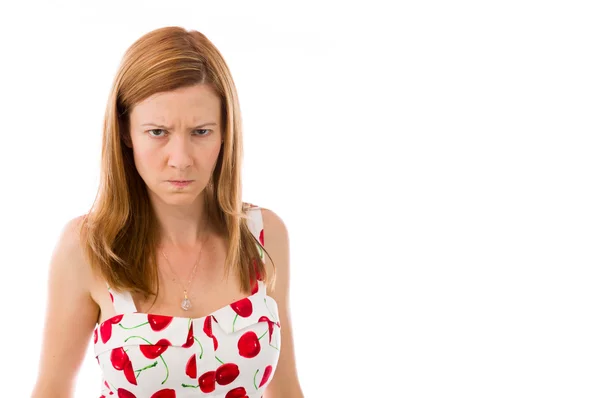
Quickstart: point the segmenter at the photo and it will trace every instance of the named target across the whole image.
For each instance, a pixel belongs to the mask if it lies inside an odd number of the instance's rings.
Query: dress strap
[[[264,230],[262,214],[261,208],[252,204],[248,204],[249,206],[246,211],[249,217],[248,224],[247,222],[249,228],[252,233],[260,243],[260,245],[257,244],[261,258],[263,262],[265,261],[263,248],[264,246]]]
[[[132,296],[129,291],[122,292],[118,292],[112,289],[107,282],[107,288],[109,292],[116,314],[125,314],[137,312],[137,309],[133,300]]]
[[[267,288],[265,282],[262,280],[257,280],[258,288],[257,292],[259,296],[263,297],[267,295]]]

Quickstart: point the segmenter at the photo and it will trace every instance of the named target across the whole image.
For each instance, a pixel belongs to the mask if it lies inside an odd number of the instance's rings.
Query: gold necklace
[[[207,236],[205,236],[202,242],[201,248],[197,259],[193,269],[192,268],[191,276],[188,281],[187,288],[181,284],[169,261],[167,257],[164,253],[162,249],[160,250],[162,255],[164,256],[170,269],[173,274],[177,279],[178,284],[182,285],[184,297],[181,303],[181,308],[187,312],[192,306],[191,301],[188,296],[188,290],[195,275],[196,269],[199,262],[200,256]],[[206,226],[207,222],[205,225],[205,232],[206,230]]]

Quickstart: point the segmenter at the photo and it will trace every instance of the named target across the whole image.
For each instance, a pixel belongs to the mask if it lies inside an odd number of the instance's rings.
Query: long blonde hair
[[[241,180],[242,142],[241,116],[236,88],[229,69],[221,54],[205,35],[197,31],[187,31],[180,27],[164,27],[145,34],[127,49],[115,77],[105,113],[101,157],[100,183],[94,204],[81,225],[81,242],[87,259],[93,270],[99,271],[113,289],[139,292],[147,299],[152,296],[158,297],[158,278],[156,248],[159,239],[158,224],[150,202],[146,186],[135,167],[132,150],[123,143],[129,139],[129,113],[136,104],[154,94],[197,84],[210,84],[221,98],[221,110],[224,141],[211,179],[204,191],[209,220],[220,228],[227,240],[226,274],[235,269],[243,290],[249,292],[259,278],[270,286],[274,285],[275,269],[268,273],[259,253],[262,243],[253,235],[244,219],[248,220],[247,205],[241,201]]]

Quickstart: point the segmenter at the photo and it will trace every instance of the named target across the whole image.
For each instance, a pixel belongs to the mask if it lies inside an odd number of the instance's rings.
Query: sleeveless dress
[[[271,380],[278,362],[280,349],[280,328],[278,308],[275,300],[266,294],[266,285],[262,280],[258,280],[249,296],[225,306],[205,316],[197,318],[158,315],[138,312],[130,294],[116,292],[107,287],[117,314],[96,326],[93,336],[95,356],[102,372],[101,398],[115,397],[122,398],[261,398],[267,385]],[[263,246],[264,238],[261,211],[259,207],[250,204],[248,226]],[[258,246],[262,261],[265,262],[262,247]]]

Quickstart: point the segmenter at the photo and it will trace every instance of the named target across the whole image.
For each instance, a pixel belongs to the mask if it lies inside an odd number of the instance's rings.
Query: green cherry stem
[[[256,385],[256,375],[258,374],[259,370],[260,369],[257,369],[254,376],[254,381],[253,379],[254,383],[255,389],[258,390],[258,387]]]
[[[235,323],[238,317],[238,315],[236,312],[236,317],[235,315],[232,327],[232,332],[235,332]]]
[[[183,383],[182,382],[182,387],[197,388],[199,388],[199,385],[196,385],[196,386]]]
[[[147,343],[149,344],[147,345],[154,345],[151,342],[140,336],[130,336],[123,341],[127,342],[129,339],[134,338],[138,338],[143,340]]]
[[[195,337],[193,337],[195,341],[199,344],[201,349],[201,353],[199,355],[199,359],[202,359],[203,351],[203,347],[200,341],[194,336]]]
[[[166,370],[166,376],[164,380],[163,380],[161,384],[164,384],[168,378],[169,376],[169,370],[167,365],[162,356],[161,354],[160,356],[159,356],[165,366]],[[153,345],[151,342],[140,336],[130,336],[123,341],[127,342],[129,339],[134,338],[138,338],[143,340],[149,344],[149,345]]]
[[[222,364],[224,364],[224,362],[220,360],[217,356],[214,357]]]
[[[160,356],[159,356],[165,366],[165,367],[167,371],[166,377],[165,378],[162,382],[161,384],[164,384],[167,380],[169,376],[169,370],[167,365],[165,361],[162,356],[161,354]]]
[[[138,370],[135,370],[136,373],[137,371],[136,378],[140,376],[138,375],[144,370],[157,366],[158,362],[159,361],[156,361],[152,363],[152,364]]]
[[[138,370],[136,370],[136,372],[140,372],[147,369],[154,367],[158,364],[158,361],[154,361],[152,364]]]
[[[129,330],[132,329],[138,328],[145,325],[149,323],[150,322],[146,322],[132,327],[127,327],[123,326],[120,322],[118,325],[119,326],[123,329]]]
[[[259,340],[263,337],[268,333],[268,329],[266,332],[261,335],[258,339]]]

